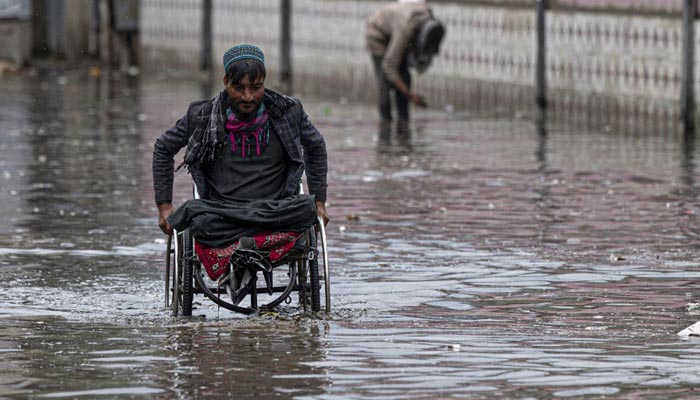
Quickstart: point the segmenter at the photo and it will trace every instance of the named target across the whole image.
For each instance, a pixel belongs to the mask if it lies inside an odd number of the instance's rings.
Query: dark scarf
[[[255,142],[256,156],[260,156],[262,150],[269,142],[269,127],[267,123],[269,115],[265,109],[264,103],[261,103],[255,117],[248,121],[239,120],[229,107],[226,112],[227,116],[226,129],[229,134],[229,138],[231,143],[231,151],[236,152],[237,146],[241,148],[241,157],[246,157],[246,152],[249,157],[251,154],[251,143]]]
[[[176,171],[185,166],[191,173],[193,167],[212,161],[219,157],[226,143],[226,136],[225,123],[227,118],[225,111],[228,107],[228,94],[224,89],[205,107],[201,111],[197,118],[197,125],[192,135],[189,139],[183,162],[177,167]],[[265,88],[263,102],[270,118],[280,118],[288,108],[295,104],[294,100]]]
[[[225,137],[224,126],[225,116],[224,111],[228,97],[226,92],[222,91],[210,102],[211,106],[204,107],[198,116],[198,125],[189,140],[183,162],[177,167],[176,171],[185,166],[191,171],[193,166],[212,161],[218,157],[225,143]],[[203,121],[208,123],[204,126]]]

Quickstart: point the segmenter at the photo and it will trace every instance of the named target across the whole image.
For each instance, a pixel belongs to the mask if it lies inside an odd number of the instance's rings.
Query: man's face
[[[254,117],[263,99],[264,93],[264,78],[260,76],[252,83],[249,79],[249,75],[245,74],[239,82],[230,82],[227,77],[224,77],[224,84],[229,96],[230,105],[235,115],[242,120],[249,120]]]

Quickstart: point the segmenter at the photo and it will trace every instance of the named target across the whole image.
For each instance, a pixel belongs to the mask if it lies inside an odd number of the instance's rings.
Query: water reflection
[[[118,79],[107,72],[97,77],[83,77],[84,71],[40,71],[36,79],[39,83],[25,87],[31,99],[29,129],[25,137],[31,151],[26,173],[31,186],[22,198],[27,202],[23,213],[32,217],[20,225],[30,231],[27,235],[36,239],[52,241],[68,228],[93,232],[91,246],[94,240],[114,227],[114,216],[127,212],[140,202],[142,160],[132,157],[142,149],[142,136],[139,128],[140,98],[138,81]],[[80,245],[69,240],[64,245]]]
[[[224,398],[253,396],[257,398],[271,398],[279,396],[289,396],[298,397],[320,395],[331,383],[323,366],[326,350],[323,337],[328,335],[328,326],[300,321],[264,321],[260,323],[243,323],[233,327],[227,324],[190,326],[180,328],[166,339],[166,349],[175,355],[177,362],[158,375],[172,377],[167,387],[172,393],[178,393],[181,397]]]
[[[551,212],[552,204],[550,189],[548,182],[548,162],[547,158],[548,146],[547,117],[547,113],[546,109],[542,109],[534,123],[537,140],[537,145],[535,152],[537,175],[534,184],[536,211],[535,217],[540,225],[537,236],[538,243],[544,243],[549,236],[549,229],[554,218]]]
[[[407,153],[411,151],[413,147],[413,130],[409,124],[404,121],[400,121],[395,123],[391,121],[385,121],[383,120],[378,123],[377,148],[379,153]]]
[[[695,181],[696,169],[695,152],[696,154],[696,138],[694,133],[690,132],[686,132],[681,142],[680,161],[681,170],[680,179],[683,183],[689,196],[689,200],[697,200],[697,190]]]
[[[374,113],[362,104],[341,104],[304,97],[305,109],[326,138],[329,151],[329,209],[334,219],[327,232],[332,251],[333,315],[304,319],[292,305],[278,316],[249,318],[233,315],[197,297],[195,319],[175,320],[162,306],[163,238],[156,225],[150,178],[150,158],[154,139],[180,117],[191,100],[210,96],[219,86],[157,78],[133,82],[108,74],[85,79],[84,71],[48,72],[39,79],[19,79],[0,83],[9,95],[0,98],[0,125],[8,134],[0,138],[5,187],[0,193],[0,210],[10,216],[0,224],[0,354],[0,397],[129,397],[174,398],[213,397],[352,398],[519,397],[648,396],[685,398],[697,384],[696,342],[678,340],[674,334],[698,318],[683,307],[696,298],[698,249],[695,245],[697,144],[661,130],[652,134],[604,126],[604,116],[587,127],[563,123],[549,116],[538,121],[501,115],[423,110],[416,115],[408,146],[395,130],[386,132],[365,117]],[[183,172],[176,176],[175,202],[179,204],[191,196],[191,179]]]
[[[15,86],[7,87],[5,96],[11,96],[14,100],[10,103],[0,108],[0,166],[0,181],[4,190],[0,190],[0,212],[3,216],[3,224],[0,224],[0,233],[6,235],[16,230],[19,225],[27,218],[27,208],[21,193],[32,185],[27,176],[27,166],[32,160],[30,147],[26,144],[26,139],[30,130],[30,116],[29,109],[31,105],[31,98],[24,93]],[[4,262],[0,260],[0,266]]]
[[[700,245],[700,230],[697,223],[700,212],[700,205],[698,201],[698,194],[699,190],[696,181],[696,144],[697,140],[694,132],[686,132],[681,143],[680,172],[679,182],[683,185],[672,193],[679,203],[679,210],[681,221],[679,225],[685,239],[690,241],[690,244],[696,246]]]
[[[380,120],[378,127],[378,146],[380,151],[385,150],[391,145],[391,122],[384,120]]]
[[[31,392],[31,388],[38,380],[31,375],[29,361],[19,339],[30,329],[29,324],[18,322],[0,324],[0,366],[0,370],[5,371],[0,382],[0,397],[5,398],[24,396]]]
[[[190,323],[160,327],[139,325],[119,327],[103,324],[68,323],[59,319],[34,319],[23,317],[15,320],[0,319],[0,351],[4,354],[0,363],[4,369],[0,391],[2,397],[42,393],[41,397],[64,398],[103,396],[136,396],[153,395],[157,398],[269,398],[283,396],[317,396],[332,384],[324,367],[327,351],[325,343],[330,332],[327,324],[303,320],[243,322],[235,326],[225,323]],[[47,352],[54,354],[49,358],[45,357]]]

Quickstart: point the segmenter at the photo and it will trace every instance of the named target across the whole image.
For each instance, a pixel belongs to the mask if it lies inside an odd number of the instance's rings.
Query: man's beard
[[[260,104],[255,102],[247,103],[239,102],[232,106],[232,108],[238,120],[244,121],[248,121],[254,118],[259,108]],[[249,104],[253,106],[249,109],[253,110],[248,112],[241,110],[240,105],[247,105]]]

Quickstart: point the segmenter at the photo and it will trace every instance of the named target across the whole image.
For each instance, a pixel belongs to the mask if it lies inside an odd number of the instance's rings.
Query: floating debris
[[[625,257],[620,255],[610,254],[609,259],[614,262],[617,261],[624,261],[625,259]]]
[[[686,328],[679,332],[678,331],[678,336],[685,337],[700,337],[700,321]]]
[[[0,76],[8,75],[17,74],[19,70],[19,68],[16,64],[5,62],[0,62]]]
[[[346,215],[346,220],[349,221],[358,221],[360,220],[360,216],[356,214],[349,214],[351,215]]]
[[[260,317],[267,318],[275,318],[279,317],[279,313],[274,311],[268,311],[260,315]]]
[[[588,331],[603,331],[608,329],[607,326],[586,326],[584,329]]]
[[[100,76],[101,74],[101,70],[99,67],[93,66],[89,68],[88,71],[89,76],[93,77],[95,78]]]

